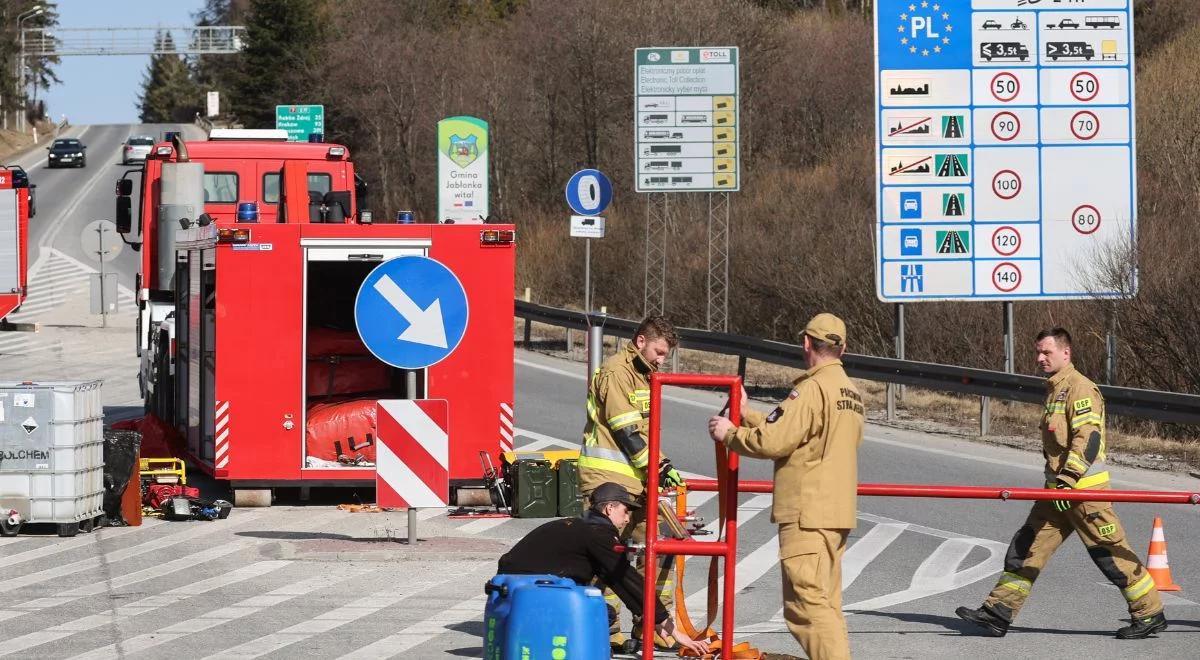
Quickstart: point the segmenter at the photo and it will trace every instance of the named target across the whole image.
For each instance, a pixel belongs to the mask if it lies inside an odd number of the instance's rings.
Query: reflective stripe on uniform
[[[643,478],[634,468],[626,463],[622,463],[614,461],[592,457],[581,456],[578,462],[579,469],[591,469],[610,472],[626,476],[639,481]]]
[[[1025,595],[1029,595],[1032,585],[1031,581],[1013,573],[1008,572],[1004,572],[998,581],[996,586],[1009,588],[1019,592]]]
[[[1073,451],[1068,454],[1065,464],[1066,469],[1067,469],[1074,473],[1081,474],[1087,472],[1089,466],[1080,455]]]
[[[1052,414],[1058,414],[1065,413],[1065,402],[1059,401],[1055,401],[1057,402],[1052,402],[1046,405],[1046,412]]]
[[[640,480],[643,478],[622,452],[598,446],[594,444],[588,444],[582,447],[578,464],[579,468],[588,468],[612,472]]]
[[[1151,576],[1147,573],[1143,578],[1122,590],[1125,597],[1131,603],[1140,599],[1146,595],[1155,585]]]
[[[636,411],[626,412],[608,419],[606,423],[610,430],[615,431],[621,428],[640,422],[642,418],[641,412]]]
[[[1076,482],[1075,489],[1084,489],[1107,483],[1108,483],[1110,478],[1107,469],[1100,472],[1083,477]]]
[[[639,469],[645,469],[648,463],[648,446],[633,456],[630,460],[631,465]]]
[[[1071,430],[1077,430],[1084,426],[1090,425],[1099,426],[1103,426],[1103,420],[1101,415],[1095,412],[1075,416],[1071,421]]]

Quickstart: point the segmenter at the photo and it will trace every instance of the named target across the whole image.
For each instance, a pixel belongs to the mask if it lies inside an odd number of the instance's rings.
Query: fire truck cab
[[[374,222],[361,208],[365,187],[358,183],[347,147],[332,144],[285,142],[272,133],[213,132],[208,141],[174,141],[156,145],[141,171],[141,199],[135,224],[132,209],[132,179],[126,177],[117,184],[118,229],[143,250],[138,287],[138,343],[146,409],[176,431],[187,459],[200,469],[231,484],[237,505],[268,505],[275,487],[371,486],[375,483],[376,401],[391,399],[445,399],[448,409],[450,500],[455,500],[455,486],[474,486],[482,476],[479,453],[511,449],[513,386],[513,336],[514,228],[510,225],[395,224]],[[408,256],[435,260],[455,275],[466,295],[470,315],[460,342],[442,360],[422,368],[402,369],[382,361],[363,341],[356,325],[355,300],[367,276],[379,265]],[[423,310],[436,302],[421,299],[420,283],[397,282]],[[404,316],[378,319],[404,330]]]

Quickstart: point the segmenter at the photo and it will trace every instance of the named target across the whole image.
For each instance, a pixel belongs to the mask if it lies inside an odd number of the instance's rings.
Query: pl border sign
[[[739,102],[740,68],[739,50],[735,47],[707,48],[635,48],[635,192],[729,192],[740,190],[740,158],[739,154],[740,110]]]
[[[1136,156],[1132,0],[1073,0],[1069,3],[1031,2],[1027,0],[877,0],[875,7],[876,68],[877,222],[876,230],[877,294],[882,301],[1062,299],[1118,296],[1137,284],[1131,267],[1124,287],[1108,281],[1095,269],[1101,255],[1133,245],[1136,235]]]

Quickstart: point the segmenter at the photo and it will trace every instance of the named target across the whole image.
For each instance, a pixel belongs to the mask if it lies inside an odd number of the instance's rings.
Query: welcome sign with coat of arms
[[[488,214],[488,124],[481,119],[467,116],[445,118],[438,123],[438,148],[439,190],[438,221],[444,223],[481,223]]]

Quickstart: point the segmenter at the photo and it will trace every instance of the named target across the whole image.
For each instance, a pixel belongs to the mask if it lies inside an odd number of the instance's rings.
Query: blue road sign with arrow
[[[566,200],[571,209],[579,215],[594,216],[601,214],[612,200],[612,184],[606,176],[596,169],[585,169],[577,172],[569,179],[565,190]]]
[[[466,330],[469,314],[467,297],[460,282],[453,272],[436,260],[421,256],[401,256],[379,264],[363,281],[355,301],[355,324],[361,339],[374,356],[392,366],[405,369],[420,369],[436,364],[452,353],[461,341]]]

